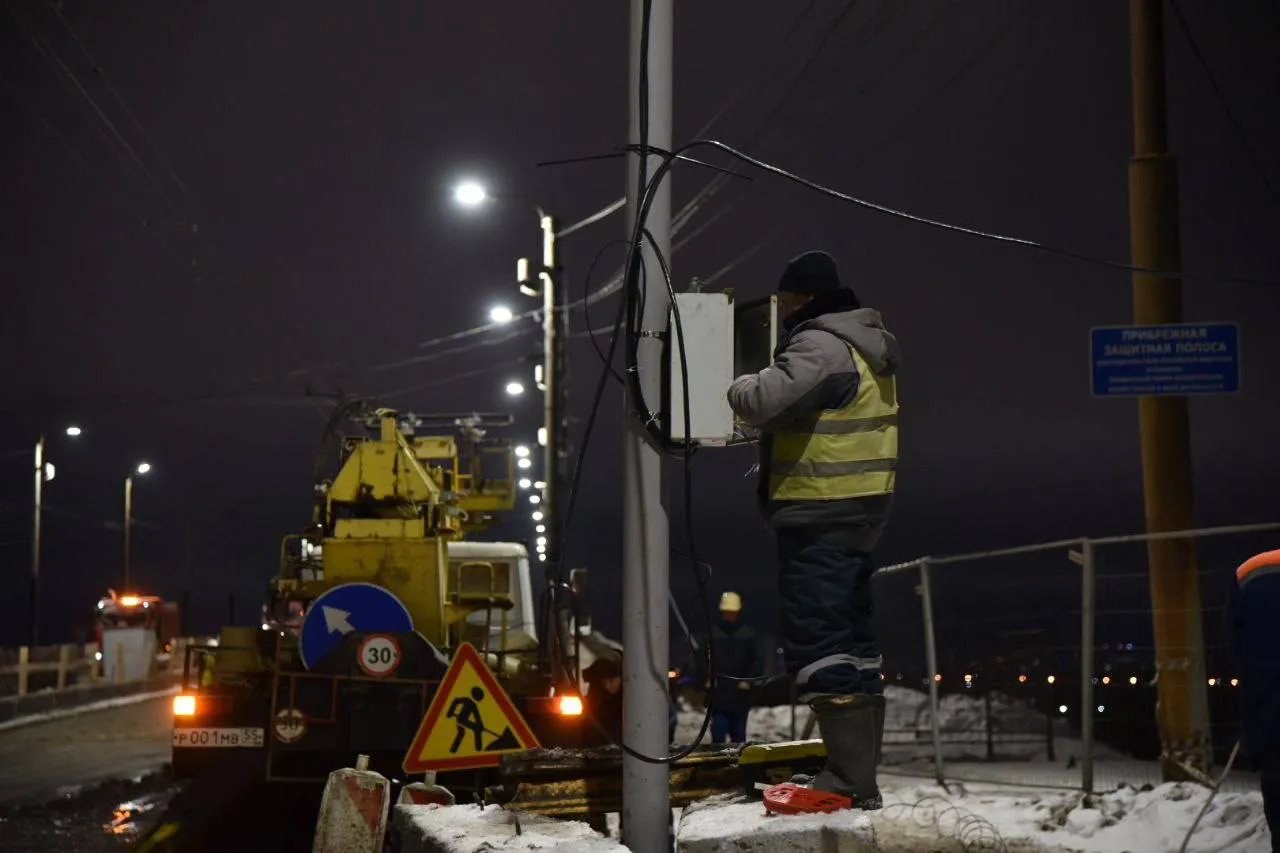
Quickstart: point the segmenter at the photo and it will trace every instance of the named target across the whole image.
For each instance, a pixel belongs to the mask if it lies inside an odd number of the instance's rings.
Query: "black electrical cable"
[[[556,535],[560,544],[559,553],[563,554],[569,526],[574,514],[586,456],[621,333],[626,300],[620,306],[611,337],[609,351],[602,356],[603,368],[598,381],[569,489],[565,512]],[[703,722],[698,735],[691,744],[669,756],[657,757],[645,755],[623,744],[616,744],[627,754],[648,763],[669,763],[684,758],[700,746],[706,735],[713,711],[712,699],[716,677],[712,642],[709,636],[705,651],[708,676],[707,699]],[[705,617],[710,625],[710,608],[706,593],[709,574],[704,575],[700,570],[706,563],[698,558],[694,536],[692,491],[691,452],[684,453],[684,488],[686,523],[690,556]],[[687,360],[683,343],[683,328],[678,307],[673,301],[673,318],[677,340],[681,353],[681,369],[684,388],[685,449],[691,445],[691,422]],[[666,285],[670,294],[675,295],[669,268],[651,233],[641,227],[642,237],[649,241],[662,268]],[[557,634],[557,642],[562,644],[563,638],[558,636],[560,626],[558,618],[553,618],[553,629]],[[587,716],[601,733],[609,736],[590,713],[588,705]],[[689,644],[696,650],[692,636]]]
[[[1280,280],[1157,269],[1089,255],[1023,238],[966,227],[914,214],[864,199],[832,188],[752,156],[718,140],[694,139],[671,151],[648,150],[648,154],[661,155],[662,161],[650,182],[650,192],[641,205],[640,216],[646,215],[653,199],[653,190],[669,172],[676,160],[688,150],[700,147],[716,148],[745,163],[835,199],[896,218],[941,230],[967,235],[994,242],[1021,246],[1058,257],[1124,271],[1177,279],[1214,281],[1237,284],[1280,286]],[[630,150],[646,150],[629,145]],[[632,247],[633,252],[637,243],[633,236]]]
[[[597,355],[616,381],[625,386],[625,381],[606,357],[596,336],[596,330],[591,326],[589,300],[591,284],[595,270],[606,252],[615,246],[626,245],[628,241],[624,238],[619,238],[605,244],[600,248],[588,267],[584,284],[584,322],[587,327],[588,334],[591,344]]]

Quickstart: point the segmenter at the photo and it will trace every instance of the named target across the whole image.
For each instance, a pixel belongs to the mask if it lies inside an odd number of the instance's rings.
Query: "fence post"
[[[1093,748],[1094,744],[1094,711],[1095,621],[1096,599],[1094,545],[1092,541],[1086,539],[1081,542],[1081,584],[1082,604],[1081,647],[1081,734],[1082,738],[1081,785],[1084,793],[1092,793],[1094,781]]]
[[[18,691],[17,695],[20,697],[25,696],[28,690],[28,676],[30,648],[26,646],[19,647],[18,670]]]
[[[992,696],[991,691],[988,687],[984,694],[985,729],[986,739],[986,756],[988,762],[995,762],[994,737],[994,726],[992,708]]]
[[[919,568],[921,589],[927,675],[929,688],[930,718],[934,751],[935,773],[936,780],[940,785],[944,785],[944,770],[940,729],[938,685],[936,677],[938,670],[929,566],[930,559],[926,557],[920,560]]]
[[[70,664],[71,660],[72,646],[67,644],[62,644],[59,648],[59,655],[57,677],[57,690],[60,691],[66,689]]]

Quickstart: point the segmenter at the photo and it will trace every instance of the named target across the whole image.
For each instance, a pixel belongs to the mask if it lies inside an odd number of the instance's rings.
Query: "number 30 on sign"
[[[369,676],[384,677],[393,674],[398,667],[401,659],[401,650],[397,640],[392,636],[384,634],[373,634],[364,638],[359,646],[358,659],[359,665]]]

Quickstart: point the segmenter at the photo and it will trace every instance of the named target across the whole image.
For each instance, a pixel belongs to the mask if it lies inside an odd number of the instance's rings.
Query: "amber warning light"
[[[580,716],[583,712],[583,703],[581,698],[575,695],[564,695],[558,698],[557,707],[558,713],[563,716]]]
[[[192,695],[176,695],[173,701],[173,712],[175,716],[193,716],[196,712],[196,697]]]

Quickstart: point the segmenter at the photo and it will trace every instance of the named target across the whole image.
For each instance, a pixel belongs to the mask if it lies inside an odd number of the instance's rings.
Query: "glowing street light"
[[[533,521],[538,522],[542,521],[544,518],[544,513],[539,510],[532,512],[531,517]]]
[[[517,381],[511,381],[506,384],[505,389],[506,393],[511,396],[518,396],[524,393],[524,388],[523,384]]]
[[[508,307],[504,305],[497,305],[490,309],[489,316],[492,322],[500,324],[505,324],[511,322],[514,318],[514,312]]]
[[[460,183],[455,187],[454,194],[455,201],[463,207],[474,208],[485,202],[489,197],[487,192],[481,184],[475,181],[468,180]]]
[[[533,483],[529,478],[521,478],[518,482],[519,488],[524,489],[528,489],[532,487]]]
[[[56,467],[45,458],[46,441],[45,436],[41,433],[34,449],[34,504],[31,561],[31,591],[29,621],[29,646],[37,646],[38,630],[38,609],[35,605],[38,600],[37,594],[41,565],[41,526],[43,510],[43,493],[45,484],[53,480],[56,475]],[[74,425],[69,425],[64,428],[65,435],[74,438],[82,435],[82,429]]]
[[[529,502],[534,505],[538,505],[541,501],[541,497],[536,494],[530,494],[529,497]]]
[[[522,458],[517,460],[517,467],[521,469],[528,469],[532,467],[533,463],[531,459],[527,458]]]
[[[535,533],[542,534],[546,532],[546,525],[542,524],[538,524],[535,528]]]
[[[124,584],[126,589],[130,587],[131,557],[132,500],[134,475],[147,475],[152,469],[152,464],[145,462],[141,462],[135,466],[134,473],[126,476],[124,486]]]
[[[531,456],[531,451],[529,447],[524,445],[519,445],[514,448],[515,455],[520,458],[525,458]]]

